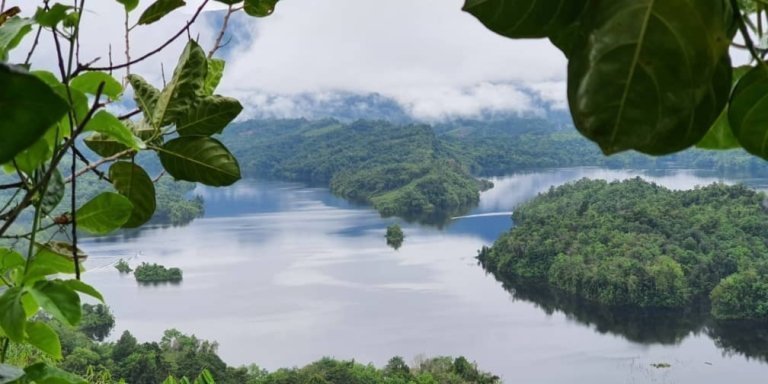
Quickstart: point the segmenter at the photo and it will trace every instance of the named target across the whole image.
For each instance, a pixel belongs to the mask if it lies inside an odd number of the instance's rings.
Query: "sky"
[[[218,93],[236,97],[245,105],[244,117],[268,114],[277,117],[302,117],[303,102],[309,99],[321,102],[338,98],[343,94],[377,94],[394,100],[413,118],[427,120],[477,116],[489,112],[536,113],[542,99],[557,108],[565,108],[565,57],[546,40],[510,40],[490,32],[470,15],[461,11],[462,0],[281,0],[272,16],[265,18],[240,17],[230,30],[233,40],[226,48],[227,69]],[[81,62],[101,57],[100,64],[107,64],[110,45],[113,63],[124,61],[123,13],[121,4],[107,0],[88,0],[86,6],[81,54]],[[154,48],[174,33],[190,16],[200,1],[190,0],[185,8],[176,11],[156,24],[132,30],[131,46],[132,56],[136,57]],[[162,84],[161,65],[168,78],[184,43],[183,37],[161,54],[134,67],[132,72],[141,74],[157,85]],[[198,21],[191,31],[207,51],[211,46],[221,14],[209,14]],[[44,37],[32,65],[53,69],[56,63],[53,47]],[[134,21],[150,1],[143,0],[132,16]]]

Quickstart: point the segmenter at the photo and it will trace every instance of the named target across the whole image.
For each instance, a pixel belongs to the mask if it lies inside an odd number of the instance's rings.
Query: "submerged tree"
[[[400,226],[396,224],[394,224],[387,227],[386,235],[385,236],[388,247],[389,246],[396,250],[401,247],[405,237],[403,232]]]

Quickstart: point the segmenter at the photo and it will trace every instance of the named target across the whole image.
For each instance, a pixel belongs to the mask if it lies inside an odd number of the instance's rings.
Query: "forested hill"
[[[480,190],[490,186],[475,177],[507,174],[525,169],[577,166],[630,167],[635,168],[682,167],[768,173],[763,162],[742,152],[721,152],[694,150],[659,158],[632,153],[604,156],[595,145],[579,135],[570,125],[554,120],[532,117],[508,117],[502,120],[457,120],[432,126],[421,124],[400,125],[387,122],[361,120],[351,123],[342,123],[336,120],[254,120],[231,125],[224,132],[223,141],[237,156],[246,175],[285,180],[306,182],[329,186],[334,193],[349,199],[369,203],[383,214],[423,218],[433,222],[458,213],[477,203]]]
[[[461,163],[446,149],[428,125],[398,125],[377,121],[359,121],[345,125],[334,120],[263,120],[232,125],[226,131],[223,140],[237,156],[246,175],[256,176],[329,185],[334,193],[352,200],[370,203],[384,215],[398,215],[436,221],[477,203],[480,191],[486,184],[472,177]]]
[[[516,208],[513,215],[515,227],[498,239],[491,248],[483,248],[478,258],[484,266],[503,280],[546,284],[576,296],[599,303],[617,306],[683,308],[711,298],[712,314],[719,319],[747,319],[768,320],[768,219],[764,195],[742,186],[716,184],[687,191],[672,191],[637,178],[620,182],[583,180],[555,188]]]

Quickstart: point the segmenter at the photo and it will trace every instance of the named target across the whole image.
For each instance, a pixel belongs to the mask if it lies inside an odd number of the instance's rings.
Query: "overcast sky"
[[[529,111],[536,108],[529,96],[519,90],[527,89],[560,106],[564,107],[566,62],[561,53],[544,40],[515,41],[500,37],[487,30],[470,15],[461,11],[462,0],[281,0],[273,16],[262,19],[247,18],[246,24],[231,31],[239,43],[228,47],[229,56],[224,80],[218,91],[241,99],[246,106],[245,116],[249,115],[249,109],[269,110],[281,117],[301,115],[300,105],[295,104],[293,96],[310,94],[317,98],[332,97],[336,92],[377,93],[394,99],[413,117],[427,119],[475,115],[483,111]],[[90,0],[85,2],[88,10],[83,21],[86,26],[81,57],[82,62],[99,56],[105,64],[111,42],[114,62],[123,62],[122,8],[116,1]],[[199,2],[192,0],[187,6],[155,25],[137,28],[133,33],[132,52],[135,57],[155,47],[173,33],[190,15]],[[180,41],[157,58],[138,65],[134,70],[156,83],[160,82],[160,62],[164,63],[168,78],[184,42]],[[195,25],[192,36],[198,36],[205,49],[210,48],[214,26],[205,19]],[[35,56],[34,64],[53,68],[53,52],[49,45]],[[151,2],[143,0],[133,18]]]

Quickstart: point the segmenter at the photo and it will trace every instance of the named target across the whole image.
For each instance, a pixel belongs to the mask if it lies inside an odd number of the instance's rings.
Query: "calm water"
[[[400,355],[409,360],[418,355],[464,355],[480,364],[481,368],[502,375],[506,383],[759,383],[768,377],[766,330],[757,329],[744,335],[745,326],[726,328],[709,324],[706,318],[633,316],[581,305],[540,292],[509,291],[475,264],[474,256],[479,248],[490,243],[513,224],[508,214],[496,216],[486,214],[511,211],[516,205],[555,185],[583,177],[621,179],[639,175],[678,190],[716,181],[720,178],[683,170],[653,173],[582,168],[522,174],[495,179],[496,187],[482,194],[480,205],[465,217],[438,228],[380,218],[375,211],[336,199],[324,189],[308,188],[296,184],[245,181],[229,189],[199,189],[206,202],[206,217],[182,228],[151,228],[123,236],[88,240],[84,247],[90,255],[85,279],[102,290],[118,321],[114,335],[128,329],[141,340],[158,340],[163,330],[173,327],[220,343],[220,355],[231,365],[255,363],[268,369],[305,364],[326,355],[383,365],[391,356]],[[122,276],[110,265],[122,257],[132,263],[155,262],[184,269],[184,281],[180,285],[138,286],[131,276]],[[398,252],[386,246],[384,236],[386,225],[400,222],[407,237]],[[745,183],[760,188],[768,186],[766,179],[743,179]],[[653,363],[671,363],[668,369],[652,368]]]

